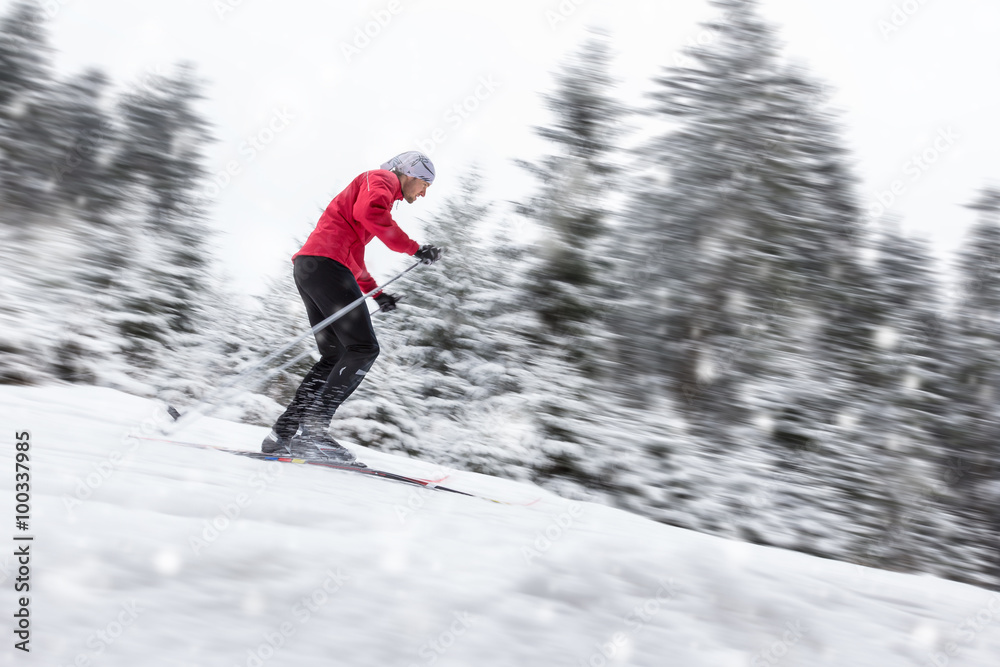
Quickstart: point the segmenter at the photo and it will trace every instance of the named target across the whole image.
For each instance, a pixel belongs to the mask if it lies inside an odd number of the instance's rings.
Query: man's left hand
[[[399,298],[387,293],[383,292],[373,298],[379,306],[379,310],[383,312],[389,312],[396,309]]]

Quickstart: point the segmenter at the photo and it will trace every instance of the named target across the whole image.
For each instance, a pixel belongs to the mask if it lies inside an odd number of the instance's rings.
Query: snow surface
[[[14,432],[31,433],[31,654],[13,649],[14,547],[0,549],[0,579],[4,580],[0,665],[246,666],[377,665],[568,665],[799,666],[1000,665],[1000,594],[940,579],[896,574],[677,529],[600,505],[564,500],[531,485],[440,468],[419,461],[353,448],[370,465],[414,476],[443,476],[449,486],[517,504],[500,504],[322,468],[256,461],[222,453],[127,437],[163,419],[161,404],[108,389],[61,386],[0,388],[0,422],[3,426],[0,502],[8,529],[0,538],[14,545]],[[173,438],[255,449],[266,429],[204,418]]]

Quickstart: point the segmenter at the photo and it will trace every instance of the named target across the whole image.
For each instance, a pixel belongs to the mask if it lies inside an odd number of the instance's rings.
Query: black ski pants
[[[340,405],[359,385],[379,354],[379,347],[366,304],[362,303],[315,335],[321,358],[305,376],[289,406],[273,426],[278,437],[292,437],[301,424],[305,432],[324,433]],[[326,257],[300,256],[293,261],[294,280],[306,308],[310,325],[315,325],[363,295],[350,269]]]

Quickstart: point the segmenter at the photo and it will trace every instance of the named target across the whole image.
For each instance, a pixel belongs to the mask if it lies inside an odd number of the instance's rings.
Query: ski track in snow
[[[995,667],[1000,661],[1000,594],[931,577],[896,574],[677,529],[600,505],[565,500],[532,486],[353,447],[369,465],[414,477],[448,473],[447,486],[517,503],[541,498],[531,506],[504,505],[324,468],[258,461],[223,453],[124,438],[128,432],[161,412],[161,405],[107,388],[52,386],[0,388],[3,440],[0,485],[8,545],[14,545],[14,432],[31,431],[31,654],[13,649],[14,559],[0,555],[4,614],[0,665],[200,666],[589,665],[680,665],[688,667],[960,665]],[[267,429],[203,417],[176,438],[254,450]]]

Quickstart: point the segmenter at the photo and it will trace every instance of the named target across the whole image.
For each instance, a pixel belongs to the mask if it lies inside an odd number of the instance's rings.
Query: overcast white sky
[[[420,221],[452,191],[461,170],[476,160],[499,207],[526,195],[531,183],[509,160],[534,157],[543,148],[530,129],[546,118],[539,99],[560,59],[575,50],[589,27],[605,27],[613,38],[624,95],[638,104],[652,74],[673,60],[684,45],[706,35],[699,22],[714,14],[706,0],[511,0],[498,3],[449,0],[177,0],[139,3],[132,0],[38,0],[49,12],[58,68],[65,73],[96,65],[122,83],[188,59],[208,82],[205,108],[219,141],[210,152],[210,170],[221,173],[234,160],[240,171],[219,192],[210,216],[219,230],[218,255],[241,290],[259,292],[264,276],[282,270],[327,203],[356,174],[435,136],[431,152],[439,177],[426,199],[397,208],[397,221],[421,243]],[[989,0],[761,0],[764,16],[779,27],[787,55],[805,64],[835,91],[833,102],[841,111],[867,202],[901,181],[890,210],[902,217],[904,227],[930,239],[942,258],[950,256],[974,215],[962,207],[984,183],[1000,179],[997,76],[1000,72],[1000,2]],[[915,169],[911,157],[933,147],[941,131],[955,138],[932,164]],[[369,267],[381,278],[398,263],[375,242],[369,249]],[[458,122],[451,107],[478,93],[477,109]],[[356,52],[344,53],[367,24],[374,36]],[[245,141],[256,135],[262,149],[250,152]],[[12,0],[0,0],[0,10],[7,12]],[[552,12],[565,19],[553,26]],[[894,18],[899,29],[885,33]]]

